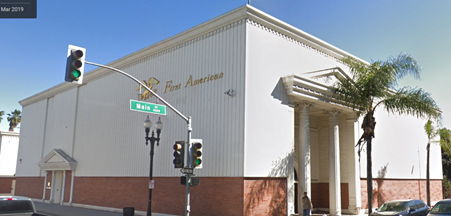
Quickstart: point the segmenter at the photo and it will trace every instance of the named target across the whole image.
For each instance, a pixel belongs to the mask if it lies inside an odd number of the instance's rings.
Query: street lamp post
[[[157,137],[154,137],[154,133],[153,129],[152,132],[151,137],[148,136],[151,128],[152,127],[152,123],[149,118],[149,115],[147,115],[147,119],[144,122],[145,131],[146,135],[145,139],[146,141],[146,145],[147,147],[149,140],[151,145],[150,154],[150,160],[149,181],[149,194],[148,205],[147,216],[151,216],[152,215],[151,208],[152,197],[152,193],[153,185],[151,188],[151,183],[153,183],[153,164],[154,148],[155,140],[158,147],[160,139],[160,134],[163,127],[163,124],[160,119],[156,122],[155,126],[157,135]]]

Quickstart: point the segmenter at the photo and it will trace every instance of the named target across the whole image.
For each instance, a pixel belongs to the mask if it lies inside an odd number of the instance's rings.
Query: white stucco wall
[[[12,176],[16,174],[16,164],[18,152],[19,142],[19,133],[17,132],[12,132],[0,131],[0,176]]]
[[[287,96],[281,77],[293,74],[300,74],[327,68],[344,67],[332,57],[327,56],[286,37],[252,22],[247,23],[246,82],[246,111],[245,165],[245,176],[268,176],[280,167],[279,163],[293,151],[294,141],[294,116],[293,103]]]
[[[388,114],[381,109],[375,111],[376,122],[375,137],[373,140],[372,162],[373,166],[372,171],[373,179],[384,174],[386,178],[403,179],[426,179],[426,147],[428,140],[424,130],[424,124],[428,121],[411,116]],[[440,146],[432,143],[430,151],[430,179],[443,179]],[[361,154],[361,177],[366,179],[366,151]],[[386,170],[385,175],[382,171]],[[438,140],[437,136],[434,140]]]

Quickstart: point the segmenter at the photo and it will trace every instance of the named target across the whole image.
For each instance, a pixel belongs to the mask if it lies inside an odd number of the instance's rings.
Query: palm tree
[[[9,130],[10,131],[12,132],[17,126],[21,121],[21,111],[16,109],[10,114],[9,113],[7,119],[10,123],[8,124],[10,125]]]
[[[364,115],[363,122],[361,126],[364,132],[357,143],[359,155],[362,148],[366,143],[367,151],[367,180],[368,202],[368,215],[372,213],[373,190],[372,187],[372,140],[375,136],[375,127],[376,123],[374,115],[375,111],[379,106],[389,113],[398,114],[407,114],[423,118],[438,118],[440,114],[440,110],[430,95],[421,88],[416,88],[404,87],[396,90],[398,80],[407,75],[412,75],[419,80],[421,70],[415,59],[407,53],[402,53],[396,57],[391,57],[384,61],[377,61],[370,64],[360,61],[351,57],[344,58],[343,63],[349,67],[350,71],[351,79],[343,77],[338,77],[338,82],[335,84],[334,95],[337,99],[341,100],[348,106],[356,110],[359,116]]]
[[[4,111],[1,111],[0,109],[0,124],[3,118],[1,117],[4,115]]]
[[[432,139],[440,133],[440,130],[436,129],[433,124],[433,121],[429,120],[428,120],[424,127],[425,132],[428,138],[428,141],[426,149],[427,150],[426,169],[426,180],[427,200],[427,205],[430,206],[431,206],[430,199],[430,162],[429,164],[430,158],[430,146],[431,142],[436,143],[438,142],[436,141],[431,141],[431,139]],[[441,146],[442,145],[446,145],[446,142],[442,142],[442,138],[440,141]]]

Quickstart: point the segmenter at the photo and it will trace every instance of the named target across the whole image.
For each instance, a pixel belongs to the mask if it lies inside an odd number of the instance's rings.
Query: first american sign
[[[142,101],[130,100],[130,110],[156,114],[162,115],[166,115],[166,106],[164,105],[155,104],[151,103],[143,102]]]

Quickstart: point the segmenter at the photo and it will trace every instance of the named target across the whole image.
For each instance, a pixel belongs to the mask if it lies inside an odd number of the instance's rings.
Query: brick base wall
[[[44,179],[45,181],[44,177],[16,177],[16,182],[15,195],[22,196],[24,196],[37,199],[42,199],[43,193]]]
[[[285,178],[251,178],[229,177],[201,177],[200,185],[190,188],[191,215],[195,216],[212,215],[218,216],[269,215],[286,215],[287,198],[286,191],[287,187]],[[117,208],[132,207],[140,211],[146,211],[148,203],[148,191],[149,179],[145,177],[79,177],[75,176],[74,185],[73,203]],[[155,187],[152,191],[152,212],[179,215],[184,215],[185,197],[186,186],[180,184],[180,177],[155,177]],[[38,199],[42,199],[44,177],[18,177],[16,183],[16,194]],[[70,187],[71,181],[70,172],[66,173],[65,202],[70,199]],[[50,194],[50,189],[45,193],[48,201]],[[48,177],[48,182],[52,179],[51,173]]]
[[[392,200],[403,199],[420,199],[427,203],[426,184],[426,180],[410,180],[388,179],[373,179],[373,208],[381,206],[384,202]],[[437,201],[443,199],[442,190],[442,180],[430,180],[431,201]],[[367,179],[361,179],[361,187],[362,205],[362,209],[368,209],[367,186]]]
[[[12,181],[16,178],[14,177],[0,177],[0,193],[11,193]]]
[[[273,178],[261,179],[263,178],[253,179],[249,178],[244,180],[244,212],[243,212],[245,216],[252,215],[263,215],[267,216],[274,215],[272,216],[286,215],[287,209],[287,182],[285,178],[281,178],[277,179]],[[236,214],[230,214],[233,215],[238,215]]]

